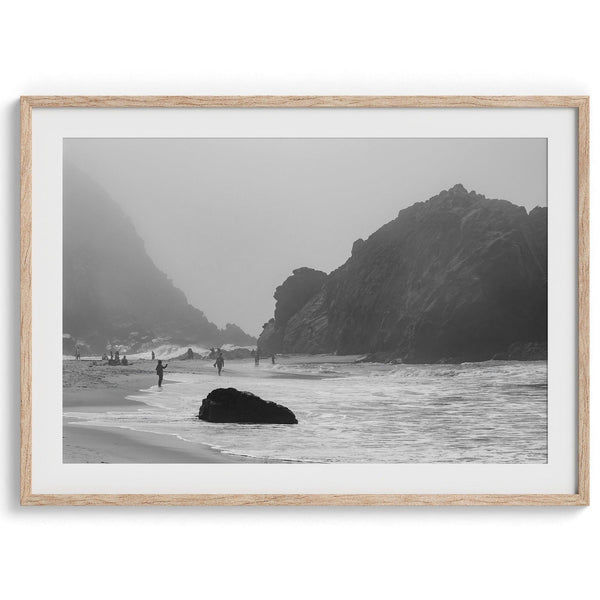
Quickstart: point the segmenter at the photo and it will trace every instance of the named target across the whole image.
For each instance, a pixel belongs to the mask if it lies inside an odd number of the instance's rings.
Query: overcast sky
[[[204,311],[207,317],[221,327],[232,321],[256,336],[273,313],[275,288],[296,268],[306,266],[329,272],[347,261],[354,240],[366,237],[396,216],[399,210],[459,183],[490,198],[502,198],[529,209],[546,205],[546,139],[67,139],[64,144],[64,157],[102,186],[131,219],[155,264],[186,294],[189,302]]]

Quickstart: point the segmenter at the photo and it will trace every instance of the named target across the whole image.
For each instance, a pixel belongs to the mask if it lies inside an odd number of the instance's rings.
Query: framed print
[[[21,504],[334,505],[589,505],[589,105],[587,97],[98,97],[22,97],[21,200],[22,347],[21,352]]]

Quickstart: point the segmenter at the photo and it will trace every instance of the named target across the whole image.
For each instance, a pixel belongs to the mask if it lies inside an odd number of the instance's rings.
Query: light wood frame
[[[30,505],[566,505],[575,506],[588,505],[590,496],[589,485],[589,262],[589,98],[585,96],[29,96],[21,98],[21,453],[21,505]],[[32,494],[32,270],[31,266],[32,222],[32,110],[51,107],[117,108],[249,107],[400,108],[572,108],[578,111],[578,395],[578,492],[573,494],[242,494]]]

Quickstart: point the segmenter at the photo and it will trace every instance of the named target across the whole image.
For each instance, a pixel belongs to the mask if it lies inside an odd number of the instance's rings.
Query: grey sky
[[[490,198],[502,198],[529,209],[546,205],[546,139],[67,139],[64,144],[65,157],[104,188],[131,219],[155,264],[186,294],[190,303],[204,311],[207,317],[220,326],[232,321],[256,336],[273,313],[273,291],[296,267],[307,266],[330,272],[348,259],[353,242],[360,237],[365,238],[396,216],[399,210],[459,183]]]

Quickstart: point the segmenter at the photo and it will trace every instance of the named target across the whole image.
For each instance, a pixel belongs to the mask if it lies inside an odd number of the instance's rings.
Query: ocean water
[[[143,394],[129,397],[146,403],[142,409],[125,411],[117,410],[101,413],[64,413],[75,422],[175,435],[184,440],[213,447],[232,455],[303,462],[384,463],[547,463],[547,363],[540,362],[494,361],[456,365],[384,365],[354,362],[355,357],[305,356],[279,359],[276,365],[263,360],[258,368],[250,361],[229,361],[219,378],[209,361],[193,361],[195,373],[170,373],[161,391],[155,385]],[[215,387],[235,387],[287,406],[296,414],[299,425],[213,424],[201,421],[196,417],[202,400]]]

